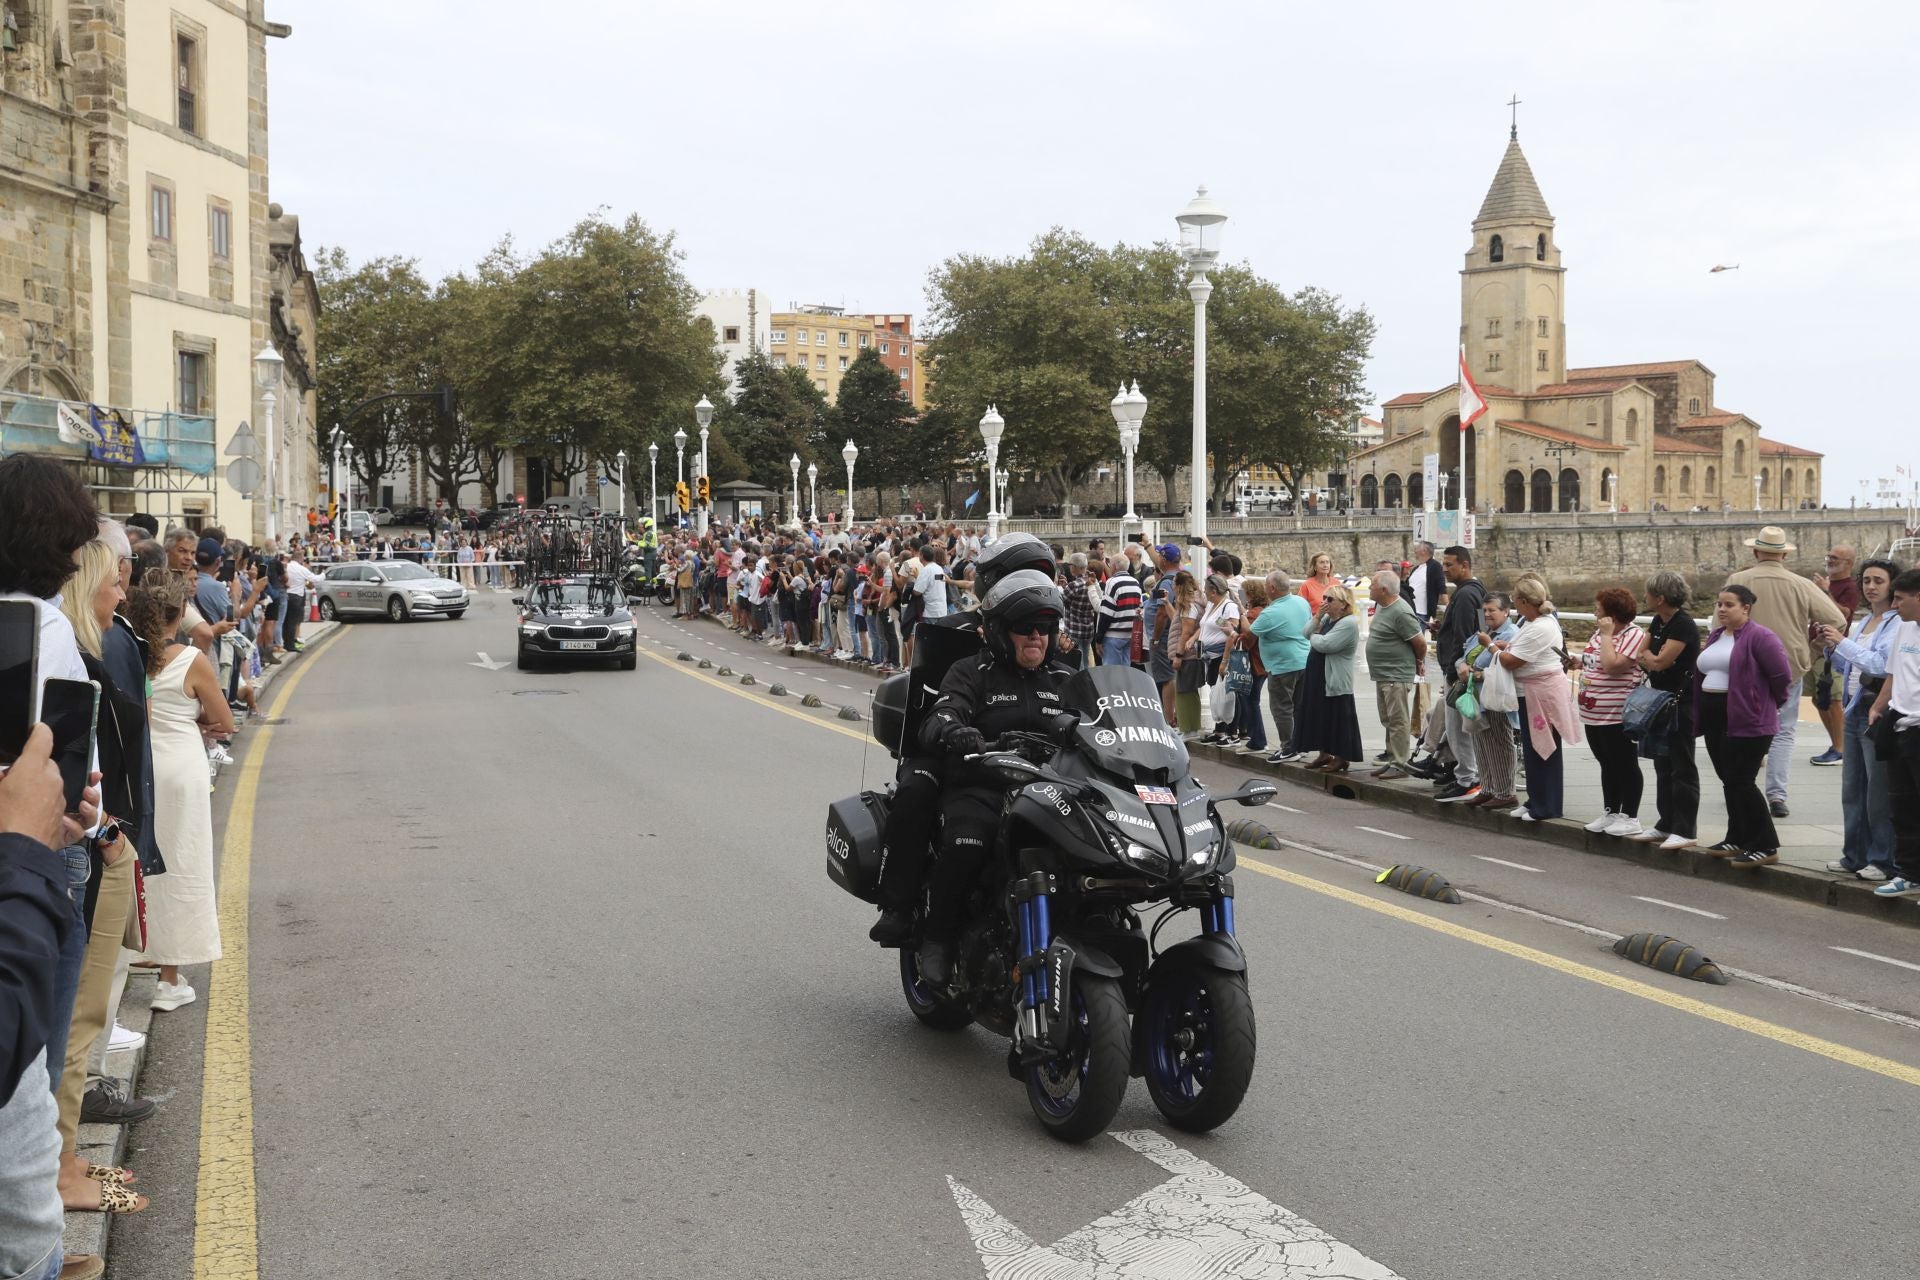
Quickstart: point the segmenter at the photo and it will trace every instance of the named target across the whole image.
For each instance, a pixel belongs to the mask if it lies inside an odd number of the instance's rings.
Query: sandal
[[[123,1167],[104,1166],[88,1163],[83,1176],[91,1180],[125,1187],[133,1185],[138,1179],[138,1175]]]
[[[144,1211],[149,1205],[148,1198],[115,1181],[99,1181],[100,1203],[94,1206],[65,1204],[65,1212],[95,1212],[125,1214],[132,1214]]]

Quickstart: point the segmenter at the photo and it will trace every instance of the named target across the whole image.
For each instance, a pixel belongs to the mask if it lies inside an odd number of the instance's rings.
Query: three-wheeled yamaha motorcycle
[[[949,985],[935,988],[921,977],[914,941],[900,948],[901,980],[910,1011],[930,1028],[956,1030],[974,1022],[1009,1039],[1008,1072],[1025,1083],[1033,1112],[1050,1134],[1081,1142],[1103,1131],[1119,1108],[1130,1076],[1143,1076],[1153,1102],[1174,1126],[1190,1131],[1210,1130],[1233,1115],[1250,1084],[1256,1036],[1244,953],[1235,937],[1234,851],[1216,806],[1225,801],[1264,805],[1276,787],[1255,778],[1230,795],[1213,797],[1191,776],[1184,742],[1166,726],[1157,689],[1147,675],[1128,666],[1084,670],[1067,684],[1059,730],[1049,735],[1009,734],[977,761],[1008,784],[997,848],[970,899]],[[850,796],[830,806],[826,833],[829,876],[858,898],[876,900],[890,790]],[[875,692],[872,734],[895,755],[914,742],[950,653],[886,681]],[[1157,936],[1172,917],[1191,908],[1198,914],[1199,933],[1160,950]],[[1160,909],[1151,930],[1143,928],[1140,911]],[[917,926],[925,919],[924,892],[914,914]]]

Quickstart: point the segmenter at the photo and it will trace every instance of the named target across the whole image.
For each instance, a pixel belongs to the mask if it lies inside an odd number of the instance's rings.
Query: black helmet
[[[1041,619],[1050,619],[1055,625],[1064,614],[1064,598],[1050,575],[1034,569],[1021,569],[1005,575],[983,596],[981,611],[987,643],[991,651],[1002,660],[1009,661],[1013,658],[1008,634],[1012,628]],[[1048,628],[1049,658],[1054,654],[1055,627]]]
[[[1051,580],[1056,576],[1056,567],[1050,546],[1031,533],[1017,532],[1005,534],[986,545],[975,565],[974,589],[976,595],[984,604],[998,583],[1012,573],[1023,570],[1037,570]]]

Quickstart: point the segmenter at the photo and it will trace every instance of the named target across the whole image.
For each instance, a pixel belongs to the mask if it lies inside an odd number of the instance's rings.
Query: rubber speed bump
[[[1376,877],[1376,881],[1417,897],[1457,905],[1463,898],[1446,877],[1432,870],[1409,864],[1400,864],[1388,868]]]
[[[1236,845],[1268,850],[1276,850],[1282,847],[1278,839],[1269,827],[1262,823],[1248,819],[1237,819],[1226,826],[1226,834]]]
[[[768,693],[773,696],[787,696],[789,691],[783,684],[777,683],[769,685]]]
[[[757,681],[755,677],[752,673],[747,673],[740,676],[739,683],[744,686],[752,686],[757,685]]]
[[[685,662],[694,660],[693,655],[685,651],[679,651],[676,656],[676,660]]]
[[[717,670],[716,675],[720,677],[731,677],[736,674],[730,667],[722,666]]]
[[[837,715],[839,719],[845,721],[861,721],[862,715],[854,706],[844,705],[839,708]]]
[[[810,708],[817,708],[824,705],[822,701],[817,695],[810,693],[802,696],[801,705]]]
[[[713,664],[710,659],[701,658],[696,667],[701,670],[707,670],[713,668]]]
[[[1695,948],[1679,940],[1659,933],[1641,932],[1617,939],[1613,945],[1614,952],[1642,965],[1667,973],[1716,985],[1728,985],[1730,980],[1716,964]]]

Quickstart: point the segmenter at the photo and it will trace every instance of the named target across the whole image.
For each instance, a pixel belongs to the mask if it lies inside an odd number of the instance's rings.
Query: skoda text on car
[[[542,579],[513,601],[520,607],[516,656],[520,670],[542,661],[616,660],[626,671],[637,668],[635,621],[621,593],[611,579],[583,575]]]
[[[382,615],[397,623],[421,616],[441,615],[460,619],[472,601],[467,588],[418,564],[394,560],[338,563],[327,569],[319,589],[318,609],[323,620],[348,617]]]

